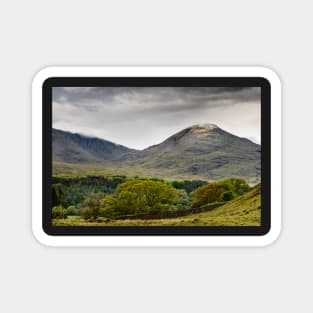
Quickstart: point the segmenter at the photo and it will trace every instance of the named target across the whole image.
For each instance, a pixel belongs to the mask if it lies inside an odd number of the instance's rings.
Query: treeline
[[[73,199],[72,192],[77,190],[83,193],[87,192],[85,188],[80,189],[79,186],[86,186],[83,182],[84,178],[75,178],[74,182],[66,181],[65,185],[58,179],[53,186],[53,201],[52,218],[65,218],[68,216],[81,216],[88,220],[98,220],[102,218],[111,218],[115,219],[133,215],[144,214],[159,214],[165,212],[171,212],[190,209],[191,207],[195,208],[210,204],[229,201],[238,196],[250,190],[249,186],[243,179],[235,178],[226,179],[221,181],[210,183],[199,181],[166,181],[158,178],[152,179],[144,179],[140,178],[130,179],[123,178],[123,182],[117,183],[116,177],[112,179],[99,180],[105,183],[105,192],[92,189],[92,191],[84,197],[82,201],[77,204],[69,204],[68,199]],[[93,179],[97,182],[96,186],[100,187],[98,177],[88,178],[89,183],[94,182]],[[83,198],[82,193],[79,198]],[[79,199],[76,194],[75,199]]]
[[[80,177],[52,177],[52,205],[55,206],[61,204],[64,206],[79,206],[89,194],[95,193],[112,194],[115,190],[117,186],[127,180],[127,176],[84,176]]]
[[[61,204],[64,206],[79,206],[89,194],[96,193],[102,193],[105,195],[114,193],[118,185],[130,179],[125,176],[93,176],[71,177],[52,177],[52,188],[53,198],[52,205],[55,206]],[[169,184],[176,189],[183,189],[189,194],[199,187],[208,183],[206,181],[198,180],[175,180],[169,181],[159,178],[152,178],[149,180],[163,182]]]

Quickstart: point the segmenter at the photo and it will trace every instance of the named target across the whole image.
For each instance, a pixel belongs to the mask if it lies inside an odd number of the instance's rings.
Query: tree
[[[117,192],[116,197],[106,196],[101,203],[101,209],[100,211],[102,216],[111,217],[116,217],[126,215],[131,215],[143,213],[157,213],[168,210],[173,209],[178,200],[178,193],[176,189],[161,181],[156,180],[138,179],[134,179],[118,185],[116,192]]]
[[[84,218],[87,219],[95,219],[99,216],[99,212],[101,204],[101,200],[103,199],[104,195],[104,194],[100,192],[98,193],[92,193],[88,195],[85,199],[82,204],[82,213]]]
[[[119,185],[118,190],[118,199],[123,199],[128,201],[134,211],[146,212],[153,213],[165,211],[171,209],[178,200],[178,194],[176,189],[170,186],[163,182],[158,181],[146,180],[133,180]]]
[[[85,220],[88,220],[95,219],[93,209],[87,208],[83,208],[81,212],[82,215]]]
[[[66,206],[66,198],[62,188],[63,187],[62,184],[58,183],[52,185],[52,204],[53,208],[55,206],[61,205]]]
[[[222,184],[227,184],[229,189],[229,190],[233,191],[236,196],[242,195],[243,194],[251,190],[251,188],[244,179],[240,178],[230,178],[221,181]]]
[[[79,215],[79,209],[77,208],[73,205],[69,206],[68,206],[66,210],[66,215],[68,216],[72,216]]]
[[[190,201],[189,197],[187,193],[184,189],[181,189],[177,190],[178,195],[178,199],[176,205],[176,209],[179,210],[184,210],[189,208],[190,206]]]
[[[241,195],[250,190],[249,186],[244,179],[238,178],[230,178],[207,184],[195,190],[194,195],[192,206],[197,207],[215,202],[228,201],[240,195]]]
[[[117,199],[110,195],[107,195],[101,200],[99,212],[99,216],[104,217],[112,217],[116,216],[118,212],[117,213],[116,207],[117,209]]]
[[[63,219],[67,217],[66,213],[66,209],[61,205],[57,205],[59,206],[54,206],[52,209],[52,218],[61,219]]]
[[[192,205],[193,207],[197,207],[210,203],[216,202],[220,200],[221,193],[225,190],[223,186],[217,183],[209,183],[209,184],[202,186],[195,190],[194,195],[194,199]]]
[[[192,192],[199,187],[200,187],[207,184],[207,181],[197,180],[175,180],[171,182],[172,186],[177,189],[184,189],[187,193],[191,193]]]
[[[64,207],[71,205],[77,206],[81,204],[87,196],[91,193],[103,192],[105,194],[113,194],[118,184],[126,181],[126,176],[116,175],[110,175],[106,176],[100,175],[89,175],[87,176],[64,177],[56,176],[52,176],[52,184],[57,188],[61,188],[63,193],[64,193],[67,204],[62,203]],[[59,202],[52,205],[59,205]]]

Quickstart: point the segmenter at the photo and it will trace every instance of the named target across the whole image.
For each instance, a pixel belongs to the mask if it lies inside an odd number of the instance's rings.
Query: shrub
[[[223,192],[221,196],[221,200],[226,202],[232,200],[235,196],[233,192],[231,191],[226,191],[224,192]]]
[[[75,216],[80,215],[79,209],[72,205],[68,207],[67,207],[66,211],[66,215],[69,216]]]
[[[52,218],[61,219],[61,218],[63,219],[67,217],[66,210],[62,205],[57,205],[59,206],[54,206],[52,209]]]

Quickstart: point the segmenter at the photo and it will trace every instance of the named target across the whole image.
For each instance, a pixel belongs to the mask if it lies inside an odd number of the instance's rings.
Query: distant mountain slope
[[[64,131],[53,129],[52,132],[52,147],[53,161],[68,163],[88,163],[109,161],[117,159],[124,154],[133,151],[124,146],[113,143],[102,139],[89,137]]]
[[[163,170],[165,169],[174,176],[180,174],[194,176],[199,176],[208,180],[216,180],[233,176],[245,177],[250,183],[254,184],[260,181],[260,163],[261,153],[260,146],[245,138],[238,137],[227,132],[212,124],[204,124],[200,125],[195,125],[178,132],[161,143],[150,147],[142,151],[127,154],[122,157],[127,164],[134,165],[139,161],[142,167],[149,169],[153,168]]]
[[[145,174],[173,178],[217,180],[228,177],[244,177],[251,185],[260,182],[261,170],[261,147],[246,138],[241,138],[227,132],[212,124],[201,124],[189,127],[171,136],[161,143],[142,150],[134,150],[103,140],[54,130],[53,149],[54,161],[69,163],[93,163],[102,162],[105,169],[118,173],[122,172],[140,175]],[[78,170],[76,165],[75,173]]]

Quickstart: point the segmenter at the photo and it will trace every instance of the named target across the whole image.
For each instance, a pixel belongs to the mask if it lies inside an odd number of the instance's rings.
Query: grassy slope
[[[245,178],[253,185],[260,181],[260,157],[258,145],[257,145],[246,139],[235,136],[221,130],[207,131],[204,129],[195,129],[182,136],[178,139],[174,140],[179,134],[174,135],[162,143],[151,148],[147,149],[150,153],[141,159],[139,163],[141,168],[152,169],[158,169],[165,176],[185,175],[189,177],[197,175],[206,180],[219,180],[228,177],[241,177]],[[126,164],[137,166],[138,160],[133,161],[125,161]]]
[[[258,185],[249,192],[212,211],[176,218],[156,220],[113,220],[103,223],[89,223],[82,220],[76,220],[72,219],[64,220],[54,220],[54,225],[57,226],[122,226],[259,226],[261,221],[261,204],[260,185]]]
[[[200,180],[208,180],[201,175],[179,174],[175,173],[174,170],[169,169],[151,168],[145,168],[140,165],[142,164],[134,165],[123,163],[112,162],[102,163],[76,164],[57,162],[53,162],[53,168],[52,166],[53,176],[61,176],[70,177],[74,176],[95,175],[99,176],[122,175],[133,177],[137,175],[141,177],[164,177],[172,179]]]
[[[175,168],[171,169],[172,168],[146,168],[139,164],[133,164],[113,162],[101,163],[75,164],[59,162],[53,162],[52,171],[54,176],[61,176],[68,177],[90,175],[104,176],[117,175],[123,175],[131,177],[137,176],[144,177],[158,177],[181,180],[199,180],[214,181],[229,177],[225,174],[213,175],[207,178],[207,175],[184,173],[177,173]],[[250,185],[254,185],[259,181],[254,178],[247,179],[244,175],[235,175],[231,177],[244,177]],[[221,169],[217,169],[216,172],[221,171]]]

